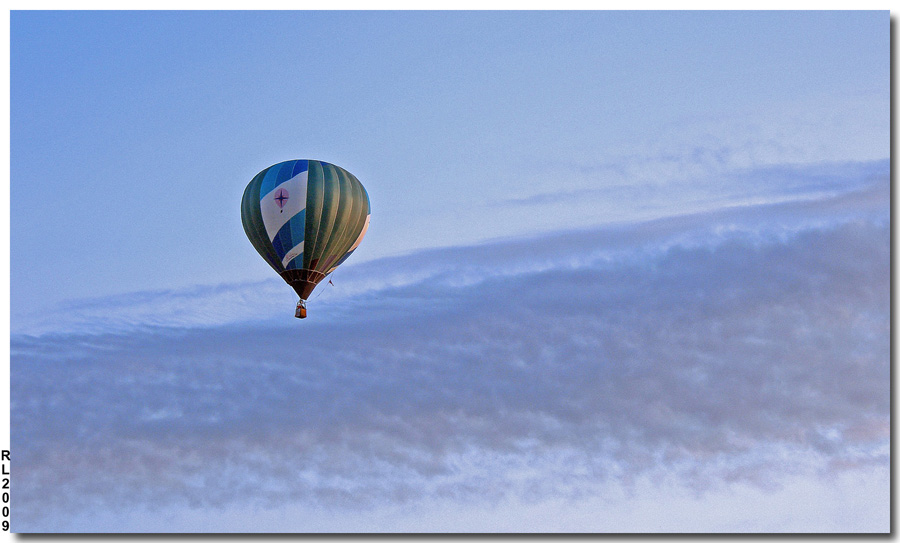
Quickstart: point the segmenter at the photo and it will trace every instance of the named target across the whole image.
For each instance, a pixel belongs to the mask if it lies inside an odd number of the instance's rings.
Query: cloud
[[[251,292],[277,283],[146,294],[140,304],[152,327],[101,310],[130,307],[119,300],[93,302],[97,310],[81,307],[70,327],[13,335],[11,347],[12,448],[16,455],[16,531],[84,529],[88,519],[107,515],[103,529],[116,530],[116,516],[135,511],[196,511],[202,516],[236,509],[328,511],[336,519],[435,501],[443,507],[505,508],[508,504],[595,503],[613,489],[626,495],[673,480],[698,500],[742,487],[752,495],[860,474],[883,473],[889,463],[889,184],[883,179],[857,191],[813,199],[725,208],[712,212],[426,252],[365,263],[337,276],[345,295],[322,296],[307,322],[294,321],[283,307],[253,301]],[[304,530],[288,515],[271,529]],[[429,530],[428,521],[407,517],[406,529]],[[230,320],[218,316],[240,313],[241,306],[252,316]],[[889,497],[858,494],[878,505]],[[217,311],[185,312],[195,303]]]
[[[598,145],[584,151],[575,159],[563,156],[529,164],[532,174],[521,181],[518,195],[489,205],[522,206],[574,205],[586,201],[617,217],[627,215],[649,218],[648,211],[659,213],[678,207],[695,206],[762,195],[783,194],[789,185],[804,185],[807,189],[828,178],[836,182],[823,184],[819,189],[846,190],[852,178],[869,170],[886,170],[890,128],[886,95],[862,94],[854,97],[838,96],[782,104],[766,109],[734,110],[723,116],[695,116],[669,121],[630,143],[613,147]]]
[[[571,188],[518,196],[490,203],[494,206],[528,207],[562,205],[570,206],[585,201],[605,207],[614,202],[609,212],[639,217],[651,211],[660,217],[669,214],[674,210],[687,208],[694,212],[718,208],[724,204],[736,205],[769,201],[792,201],[798,197],[817,198],[827,194],[833,195],[853,191],[870,184],[874,178],[882,177],[889,167],[888,161],[844,162],[820,162],[809,164],[777,164],[735,168],[730,162],[710,161],[708,157],[720,155],[702,147],[695,147],[678,153],[649,158],[645,155],[624,156],[596,164],[552,163],[547,166],[559,177],[563,171],[570,177],[591,181],[573,184]]]

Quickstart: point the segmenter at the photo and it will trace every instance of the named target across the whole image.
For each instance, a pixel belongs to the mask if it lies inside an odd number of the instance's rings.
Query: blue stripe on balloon
[[[260,185],[260,197],[263,198],[271,192],[277,186],[292,177],[291,173],[297,160],[293,160],[280,163],[270,167]]]
[[[295,246],[305,239],[306,214],[306,210],[303,209],[293,217],[289,222],[291,230],[291,238]]]
[[[276,186],[288,180],[292,177],[291,173],[293,170],[294,165],[296,161],[287,161],[282,163],[282,167],[278,173],[278,177],[276,182]]]
[[[278,263],[280,264],[281,260],[287,251],[283,247],[283,242],[281,237],[276,236],[271,242],[273,248],[275,252],[278,257]]]
[[[292,178],[301,173],[308,170],[308,160],[296,160],[290,177]]]
[[[301,253],[289,262],[285,269],[301,269],[303,260],[303,253]]]
[[[306,210],[304,209],[295,215],[286,223],[281,227],[272,242],[274,248],[279,258],[283,259],[291,249],[304,240],[304,236],[306,219]]]

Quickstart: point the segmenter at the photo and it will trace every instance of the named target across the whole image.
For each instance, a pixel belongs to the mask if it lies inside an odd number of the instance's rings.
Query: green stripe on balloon
[[[271,243],[268,239],[259,204],[261,183],[270,168],[266,168],[254,177],[245,189],[242,201],[242,224],[245,232],[255,249],[272,268],[279,272],[284,269]]]

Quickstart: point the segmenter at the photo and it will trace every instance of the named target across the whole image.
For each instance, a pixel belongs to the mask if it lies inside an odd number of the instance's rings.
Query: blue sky
[[[889,527],[889,20],[887,12],[12,12],[11,21],[11,436],[17,456],[17,531],[454,531],[887,531]],[[307,321],[292,319],[294,294],[255,253],[240,227],[239,198],[250,177],[272,163],[295,158],[326,159],[356,174],[370,193],[373,221],[361,247],[313,297]]]

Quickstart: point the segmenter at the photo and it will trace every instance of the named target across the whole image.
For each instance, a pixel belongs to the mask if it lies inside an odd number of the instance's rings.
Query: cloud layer
[[[379,508],[438,503],[430,512],[456,507],[505,507],[509,504],[594,504],[615,489],[627,500],[671,483],[697,499],[741,488],[759,493],[850,477],[851,494],[889,465],[889,182],[883,177],[857,190],[780,202],[722,208],[716,211],[475,246],[435,250],[366,263],[336,276],[341,287],[322,295],[304,322],[292,322],[288,297],[276,282],[144,295],[142,301],[98,300],[68,309],[69,322],[25,328],[12,338],[12,446],[16,454],[16,531],[129,529],[113,520],[129,512],[194,511],[206,524],[158,524],[158,531],[237,529],[212,513],[236,509],[327,511],[336,521],[313,529],[339,529],[338,519],[370,514]],[[618,524],[575,524],[594,531],[652,530],[646,519],[622,518]],[[403,529],[441,529],[433,515],[407,516]],[[303,515],[286,515],[268,529],[304,532]],[[872,496],[867,482],[868,498],[886,530],[888,494]],[[813,515],[805,527],[824,522]]]

